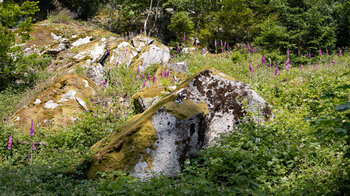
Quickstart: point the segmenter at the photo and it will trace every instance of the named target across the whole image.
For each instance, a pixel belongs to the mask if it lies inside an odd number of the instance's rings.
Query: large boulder
[[[110,55],[107,60],[107,64],[112,65],[122,64],[126,64],[129,67],[134,57],[138,54],[134,47],[129,43],[125,41],[122,42],[118,43],[118,45],[114,48],[110,50]]]
[[[32,119],[37,126],[47,127],[60,125],[63,126],[68,126],[78,118],[80,114],[88,111],[88,98],[96,93],[96,87],[92,81],[86,78],[73,74],[68,74],[61,77],[52,85],[47,88],[28,104],[19,110],[14,116],[12,121],[16,127],[21,127],[25,128],[30,126]]]
[[[138,52],[141,52],[143,48],[151,44],[152,42],[153,44],[154,39],[150,37],[143,35],[137,35],[139,36],[135,36],[132,40],[132,43],[135,48]]]
[[[171,57],[170,56],[170,51],[168,47],[158,42],[154,41],[153,43],[145,47],[137,57],[135,57],[132,63],[131,67],[134,68],[140,67],[139,68],[141,72],[145,70],[150,66],[153,64],[165,64],[169,62]]]
[[[235,80],[211,68],[207,68],[184,82],[172,93],[162,98],[141,114],[137,115],[118,132],[112,133],[95,144],[92,148],[94,154],[86,161],[82,165],[86,170],[88,177],[92,178],[96,177],[98,172],[117,170],[123,170],[128,172],[137,177],[144,178],[149,177],[152,172],[160,174],[172,175],[180,171],[184,163],[185,159],[191,157],[198,150],[209,144],[213,143],[215,138],[221,133],[232,131],[238,123],[242,121],[243,117],[250,113],[254,114],[251,119],[260,121],[269,119],[272,115],[270,107],[267,104],[251,87],[241,82]]]

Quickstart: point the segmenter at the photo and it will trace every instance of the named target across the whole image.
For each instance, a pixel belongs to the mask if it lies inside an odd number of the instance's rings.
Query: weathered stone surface
[[[88,69],[87,70],[86,76],[90,79],[95,82],[96,85],[99,85],[103,83],[101,82],[105,79],[104,76],[105,73],[104,68],[101,64],[97,63],[91,63],[91,60],[87,60],[84,64],[86,64],[82,66]]]
[[[106,50],[107,45],[106,43],[106,39],[104,38],[100,39],[98,39],[91,42],[92,43],[82,45],[78,47],[77,48],[78,54],[73,57],[75,59],[73,60],[78,60],[87,59],[87,58],[92,60],[92,62],[97,62],[104,54]]]
[[[132,43],[135,48],[138,51],[136,52],[141,52],[143,48],[151,44],[152,42],[153,44],[154,39],[150,37],[143,35],[137,35],[139,36],[135,36],[132,40]]]
[[[167,65],[169,66],[167,67],[169,67],[175,71],[175,72],[179,72],[184,73],[188,71],[188,63],[184,61],[183,62],[179,62]]]
[[[58,79],[55,83],[42,92],[31,102],[19,110],[14,116],[12,121],[16,127],[22,127],[26,128],[31,125],[31,120],[33,120],[35,124],[42,127],[62,125],[63,126],[67,126],[72,123],[72,119],[76,119],[79,115],[85,111],[88,111],[88,107],[87,98],[94,95],[96,92],[96,87],[92,81],[86,78],[73,74],[67,74]]]
[[[139,67],[140,71],[143,71],[153,64],[164,64],[169,62],[170,60],[170,52],[169,48],[164,45],[157,42],[151,44],[144,48],[140,54],[136,57],[134,59],[132,63],[131,67],[135,68]]]
[[[150,172],[161,173],[168,175],[172,175],[180,171],[186,158],[191,157],[195,152],[204,146],[212,143],[215,137],[224,132],[232,131],[237,124],[241,122],[243,117],[249,113],[254,113],[251,119],[260,121],[270,119],[272,116],[271,110],[265,101],[258,95],[247,85],[231,78],[211,68],[207,68],[184,82],[172,93],[155,103],[141,114],[136,116],[118,132],[114,132],[97,143],[91,148],[96,152],[92,157],[92,161],[87,161],[84,163],[87,168],[87,173],[90,178],[94,178],[98,172],[113,170],[122,170],[130,172],[133,175],[142,178],[150,177]]]
[[[115,48],[110,51],[110,55],[107,60],[108,65],[125,64],[128,66],[130,65],[134,57],[138,54],[134,47],[129,43],[124,41],[124,42],[119,43],[116,48]]]
[[[55,56],[60,52],[70,48],[70,44],[68,40],[69,39],[62,39],[60,43],[51,47],[46,51],[45,50],[44,54],[54,55]]]

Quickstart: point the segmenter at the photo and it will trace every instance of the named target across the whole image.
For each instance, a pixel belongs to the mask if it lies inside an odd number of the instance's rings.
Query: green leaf
[[[337,105],[335,109],[337,111],[342,112],[346,111],[350,109],[350,102],[346,102],[345,104]]]
[[[347,130],[342,128],[335,128],[335,133],[342,137],[347,134]]]

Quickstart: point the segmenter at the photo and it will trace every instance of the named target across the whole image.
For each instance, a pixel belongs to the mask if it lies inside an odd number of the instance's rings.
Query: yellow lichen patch
[[[34,46],[40,49],[42,47],[48,46],[55,42],[55,41],[52,36],[51,33],[58,34],[58,32],[45,25],[35,25],[32,27],[32,31],[30,33],[30,40],[26,42],[24,46],[25,48],[28,47]]]
[[[140,157],[144,156],[143,157],[151,165],[153,161],[149,154],[145,152],[147,148],[151,149],[155,148],[153,146],[157,139],[157,134],[150,120],[146,121],[132,133],[128,134],[128,137],[124,137],[116,146],[111,149],[110,148],[108,153],[104,154],[103,158],[99,159],[92,163],[91,169],[89,170],[88,175],[91,178],[95,177],[96,172],[106,171],[111,170],[122,170],[126,169],[130,171],[133,170],[134,166],[140,161]]]
[[[95,153],[92,157],[92,162],[90,166],[87,170],[88,178],[95,178],[98,172],[122,169],[128,169],[132,170],[143,154],[150,168],[153,161],[146,152],[146,148],[154,149],[153,145],[157,139],[156,132],[151,122],[152,115],[167,103],[175,100],[175,95],[170,95],[165,97],[142,113],[131,119],[126,125],[122,127],[120,132],[114,132],[104,138],[95,144],[91,149]]]
[[[174,102],[170,102],[165,105],[165,110],[170,113],[174,115],[175,117],[179,119],[184,120],[188,119],[188,118],[200,113],[203,112],[204,114],[205,115],[209,113],[208,106],[207,104],[202,102],[198,104],[195,103],[191,100],[184,100],[180,103]]]
[[[136,99],[140,97],[143,98],[150,98],[158,96],[161,96],[163,91],[165,94],[164,87],[162,86],[153,86],[151,87],[142,89],[131,97],[134,99]]]
[[[36,126],[48,127],[65,126],[69,125],[79,114],[84,112],[89,104],[88,102],[88,98],[96,93],[96,87],[93,82],[86,78],[73,74],[67,74],[58,79],[55,83],[43,91],[34,99],[14,114],[12,121],[16,127],[22,128],[26,129],[30,124],[32,119]]]

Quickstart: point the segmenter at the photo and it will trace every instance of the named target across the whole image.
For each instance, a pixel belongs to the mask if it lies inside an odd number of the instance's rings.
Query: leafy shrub
[[[177,37],[177,40],[180,41],[183,39],[184,35],[188,35],[189,36],[193,35],[194,31],[194,23],[190,20],[189,15],[187,12],[177,12],[171,19],[171,23],[168,27],[171,31],[175,33]]]

